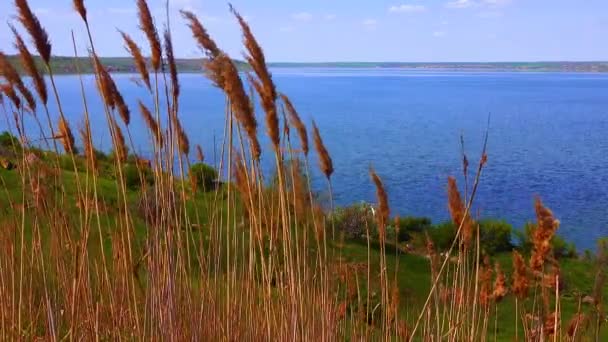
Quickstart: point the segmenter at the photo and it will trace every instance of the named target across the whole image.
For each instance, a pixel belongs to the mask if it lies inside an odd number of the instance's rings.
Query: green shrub
[[[456,236],[457,227],[450,221],[433,226],[427,230],[430,238],[434,243],[438,250],[444,250],[449,249],[454,240]]]
[[[18,151],[21,147],[19,140],[19,139],[8,132],[7,131],[3,131],[0,135],[0,148],[7,149],[5,150],[13,151],[14,146],[15,147],[16,147]]]
[[[430,218],[422,217],[418,217],[408,216],[399,219],[398,223],[399,227],[398,241],[400,242],[409,241],[411,237],[411,232],[422,232],[431,228],[432,223]]]
[[[513,249],[512,238],[512,226],[506,222],[501,220],[496,220],[488,219],[479,221],[480,234],[479,232],[480,240],[480,246],[487,254],[492,255],[497,253],[510,251]]]
[[[372,214],[369,205],[365,203],[360,204],[357,204],[346,207],[336,208],[332,216],[333,225],[337,231],[344,234],[347,239],[356,239],[365,238],[367,233],[368,227],[371,233],[376,231]]]
[[[206,164],[202,163],[196,163],[191,166],[189,170],[189,174],[192,180],[196,181],[196,187],[201,190],[207,191],[211,191],[215,189],[218,178],[217,171],[212,167]]]
[[[131,163],[128,163],[123,166],[123,175],[125,179],[125,184],[128,189],[135,190],[140,189],[144,183],[148,185],[154,184],[154,177],[150,169],[146,168],[141,169],[142,172],[141,177],[138,169],[136,165]]]
[[[76,168],[78,172],[82,172],[86,171],[86,167],[84,159],[75,155],[74,156],[74,161],[72,160],[72,156],[68,154],[61,154],[63,155],[59,155],[59,162],[60,168],[64,170],[73,172],[74,170],[74,163],[76,166]]]

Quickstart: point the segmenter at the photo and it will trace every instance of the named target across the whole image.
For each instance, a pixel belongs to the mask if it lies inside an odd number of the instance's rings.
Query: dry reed
[[[465,248],[469,248],[471,244],[473,236],[473,228],[474,224],[471,219],[466,209],[465,203],[463,202],[454,177],[448,177],[448,206],[450,214],[455,225],[459,228],[462,224],[460,239],[461,243]]]
[[[155,71],[159,71],[162,61],[162,54],[161,45],[158,33],[148,6],[147,2],[144,0],[137,0],[138,15],[139,21],[139,25],[140,29],[144,32],[148,40],[150,46],[151,54],[151,63],[152,67]]]
[[[15,38],[14,46],[19,52],[20,60],[23,67],[26,73],[32,78],[34,86],[39,97],[41,102],[46,105],[48,101],[48,96],[46,84],[42,75],[38,69],[35,63],[34,59],[21,36],[17,31],[14,26],[10,25],[12,31]]]
[[[333,167],[333,163],[328,151],[325,146],[316,124],[313,120],[312,126],[313,124],[313,139],[315,148],[318,155],[320,168],[324,175],[329,180],[334,171]]]
[[[540,198],[535,199],[535,207],[537,219],[537,225],[534,230],[532,239],[533,245],[533,249],[530,261],[530,268],[535,272],[542,272],[544,264],[551,255],[551,241],[555,233],[559,226],[559,221],[555,219],[552,212],[542,204]]]
[[[58,124],[58,134],[55,138],[59,139],[65,151],[69,153],[76,153],[75,146],[75,140],[71,129],[66,119],[62,116],[60,116]]]
[[[164,33],[165,51],[165,55],[167,59],[167,63],[169,68],[169,72],[172,86],[172,95],[175,102],[179,97],[180,92],[180,88],[178,76],[178,72],[175,58],[174,54],[172,38],[169,29],[166,29]]]
[[[143,119],[146,125],[153,136],[158,146],[161,147],[163,146],[163,135],[161,131],[157,122],[148,108],[139,100],[139,109]]]
[[[50,62],[52,47],[47,32],[42,26],[36,15],[32,12],[27,1],[28,0],[15,0],[15,5],[18,12],[18,19],[28,32],[31,37],[38,52],[44,62],[48,65]]]
[[[149,75],[146,64],[146,61],[143,55],[139,46],[135,42],[128,34],[124,32],[119,30],[120,33],[125,43],[125,47],[132,57],[136,67],[139,73],[141,78],[148,89],[151,90],[150,76]]]
[[[300,139],[300,146],[305,156],[307,156],[309,152],[309,143],[308,138],[307,129],[300,117],[294,106],[288,97],[284,94],[280,94],[281,99],[285,105],[291,124],[295,127],[297,132]]]

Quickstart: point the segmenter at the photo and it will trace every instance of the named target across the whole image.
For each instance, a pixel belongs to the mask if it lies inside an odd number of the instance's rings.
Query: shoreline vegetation
[[[382,176],[391,171],[369,168],[369,182],[376,188],[376,203],[343,208],[335,207],[332,195],[334,168],[358,166],[335,165],[323,139],[323,127],[301,120],[296,103],[278,89],[251,27],[233,6],[228,8],[241,29],[248,74],[241,74],[237,63],[226,54],[193,12],[179,11],[203,57],[204,74],[220,91],[226,102],[224,130],[220,154],[213,166],[205,163],[205,146],[191,145],[180,116],[180,77],[167,14],[165,31],[159,32],[146,0],[136,0],[139,24],[150,59],[127,33],[122,34],[144,91],[136,108],[129,108],[108,66],[96,55],[95,42],[84,0],[73,0],[73,7],[82,20],[80,32],[87,32],[90,55],[87,60],[54,58],[48,34],[26,0],[15,0],[16,21],[28,35],[29,47],[16,29],[13,36],[27,83],[5,54],[0,52],[0,115],[6,121],[8,132],[0,134],[0,340],[284,341],[391,340],[408,341],[599,341],[608,339],[604,304],[608,266],[608,240],[599,239],[597,251],[581,254],[559,238],[559,213],[554,213],[537,197],[534,202],[535,215],[519,234],[502,221],[475,219],[472,209],[492,156],[487,130],[479,161],[470,161],[462,140],[462,168],[446,179],[446,201],[451,221],[437,224],[425,218],[399,217],[392,210]],[[87,92],[80,77],[86,70],[85,64],[91,65],[113,149],[108,154],[99,152],[94,145]],[[75,119],[64,116],[62,90],[56,87],[55,76],[63,63],[71,63],[81,82],[82,116]],[[149,160],[138,156],[132,137],[131,115],[142,115],[153,154]],[[311,168],[318,168],[326,182],[321,190],[311,187]],[[274,161],[274,173],[262,172],[261,155]],[[41,58],[37,63],[31,54],[34,49]],[[259,142],[262,135],[268,136],[268,144]]]
[[[267,63],[268,68],[334,68],[361,69],[365,68],[382,69],[396,69],[425,71],[486,72],[570,72],[603,73],[608,72],[608,62],[598,61],[573,62],[569,61],[552,61],[550,62],[421,62],[316,62],[312,63],[286,62]],[[55,74],[63,74],[68,75],[80,73],[89,74],[94,73],[94,67],[89,57],[78,57],[54,56],[51,62]],[[99,57],[101,62],[111,73],[137,73],[138,69],[133,58],[129,57]],[[205,59],[201,58],[175,58],[177,72],[182,73],[203,73]],[[246,61],[232,60],[240,71],[250,71],[251,67]],[[19,55],[8,55],[7,57],[19,72],[23,71],[19,61]],[[33,56],[36,64],[41,66],[41,59],[37,56]],[[151,60],[145,59],[148,66]]]

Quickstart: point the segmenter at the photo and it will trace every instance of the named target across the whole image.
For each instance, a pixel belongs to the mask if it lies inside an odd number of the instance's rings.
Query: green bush
[[[125,179],[125,184],[128,189],[135,190],[140,189],[143,183],[150,185],[154,184],[154,177],[151,171],[147,168],[142,168],[141,170],[142,172],[141,177],[138,169],[136,165],[131,163],[123,165],[123,175]]]
[[[190,177],[196,182],[196,185],[199,190],[210,191],[215,189],[218,178],[217,171],[212,167],[206,164],[202,163],[195,163],[190,167],[189,172]]]
[[[398,223],[399,227],[398,241],[400,242],[409,241],[411,237],[409,233],[416,232],[422,232],[431,228],[432,223],[430,218],[422,217],[418,217],[408,216],[399,219]]]
[[[506,222],[501,220],[486,219],[479,222],[479,228],[480,246],[487,254],[492,255],[501,252],[507,252],[513,250],[512,237],[512,226]]]
[[[356,239],[365,238],[369,227],[370,233],[376,232],[374,221],[369,205],[365,203],[357,204],[346,207],[336,208],[332,216],[333,225],[337,231],[344,234],[347,239]]]
[[[433,226],[427,230],[430,238],[434,243],[438,250],[444,250],[449,249],[454,240],[456,236],[457,227],[450,221]]]
[[[75,155],[74,156],[74,161],[72,160],[72,156],[68,154],[62,154],[60,155],[59,156],[59,162],[60,168],[64,170],[73,172],[74,170],[74,163],[75,163],[77,171],[80,172],[84,172],[86,169],[86,167],[84,159]]]
[[[21,146],[18,138],[6,131],[3,131],[0,135],[0,147],[6,149],[10,151],[13,151],[13,147],[16,147],[18,151],[19,150]]]

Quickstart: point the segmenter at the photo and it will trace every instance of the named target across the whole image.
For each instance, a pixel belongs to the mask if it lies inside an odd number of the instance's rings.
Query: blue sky
[[[270,61],[504,61],[575,60],[608,60],[608,0],[353,0],[314,0],[300,1],[278,0],[232,0],[233,5],[247,18]],[[178,11],[185,8],[196,12],[221,47],[234,57],[240,57],[242,51],[240,33],[233,17],[229,15],[227,2],[214,0],[171,0],[171,23],[174,35],[176,54],[181,57],[200,56]],[[103,56],[123,56],[125,52],[116,29],[126,30],[143,43],[143,35],[138,31],[134,0],[84,0],[89,12],[97,50]],[[30,4],[50,34],[55,55],[72,55],[70,30],[74,29],[81,54],[86,53],[87,47],[82,24],[72,9],[70,0],[30,0]],[[11,0],[0,0],[0,23],[13,21],[14,9]],[[148,0],[160,27],[165,23],[164,6],[165,0]],[[0,50],[12,52],[11,39],[7,25],[0,25]]]

